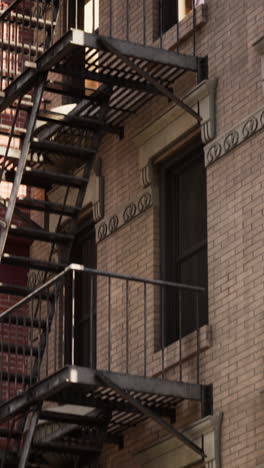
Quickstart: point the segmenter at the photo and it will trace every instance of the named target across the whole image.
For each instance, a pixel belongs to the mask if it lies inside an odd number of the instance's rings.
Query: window
[[[192,9],[193,4],[193,0],[161,0],[163,1],[158,0],[158,8],[162,15],[161,28],[162,33],[164,33],[168,30],[178,22],[182,20]],[[194,4],[196,7],[205,2],[203,0],[195,0]]]
[[[171,162],[162,168],[161,181],[161,260],[162,276],[164,280],[189,284],[189,285],[207,287],[207,221],[206,198],[206,174],[204,164],[202,146],[196,142],[190,151],[180,158]],[[168,288],[164,295],[162,303],[165,319],[165,343],[169,344],[178,339],[179,335],[179,300],[178,293]],[[185,290],[181,297],[182,326],[181,335],[184,336],[196,329],[196,295]],[[200,315],[199,320],[200,326],[206,324],[208,320],[208,310],[206,295],[200,297],[199,307]]]

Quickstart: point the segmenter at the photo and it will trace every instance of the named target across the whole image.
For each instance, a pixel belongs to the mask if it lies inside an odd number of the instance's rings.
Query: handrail
[[[102,271],[103,270],[91,269],[78,264],[70,264],[61,272],[37,288],[15,304],[6,310],[4,313],[0,314],[0,319],[4,317],[27,302],[33,297],[41,293],[42,291],[51,286],[59,279],[64,276],[67,272],[72,271],[80,271],[92,274],[93,275],[105,277],[109,277],[126,281],[130,281],[137,282],[144,284],[154,285],[158,286],[169,287],[201,293],[205,293],[205,288],[197,286],[187,285],[187,284],[168,281],[160,280],[153,280],[135,276]]]
[[[51,375],[66,365],[84,365],[95,368],[112,370],[146,376],[153,373],[153,353],[158,350],[158,365],[164,378],[166,366],[166,349],[172,337],[178,341],[178,351],[179,381],[183,379],[184,354],[185,350],[184,337],[191,329],[194,333],[192,340],[192,355],[196,361],[196,381],[199,382],[200,355],[200,328],[204,321],[201,311],[205,305],[205,288],[175,282],[144,278],[132,275],[107,272],[72,263],[55,276],[44,283],[0,315],[0,397],[9,398]],[[185,313],[187,309],[190,322],[186,323]],[[159,330],[154,330],[159,320]],[[2,384],[7,381],[7,390]]]

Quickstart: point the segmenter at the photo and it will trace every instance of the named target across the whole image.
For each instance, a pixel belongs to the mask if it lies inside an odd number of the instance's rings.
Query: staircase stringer
[[[82,185],[79,189],[75,204],[75,208],[81,209],[82,208],[90,178],[90,174],[96,160],[97,154],[102,140],[106,132],[102,129],[95,132],[92,143],[92,147],[96,150],[92,158],[84,164],[83,169],[82,178],[87,179],[87,183]],[[103,119],[107,111],[109,102],[111,95],[112,88],[108,87],[103,87],[103,95],[104,99],[101,105],[98,118]],[[78,214],[76,214],[67,225],[67,231],[71,234],[75,234],[78,221]],[[63,261],[66,265],[69,263],[71,250],[73,244],[72,240],[63,251]],[[45,137],[53,135],[59,126],[53,125],[45,133]],[[87,103],[81,102],[78,107],[80,115],[85,115],[85,108],[87,107]],[[55,232],[60,232],[63,218],[63,215],[60,215]],[[51,248],[49,256],[49,261],[52,261],[55,250],[55,242],[53,242]],[[66,205],[70,191],[69,187],[68,187],[65,194],[63,204]],[[76,115],[76,109],[72,115]],[[45,274],[44,280],[47,279]]]
[[[38,112],[41,102],[47,77],[47,73],[42,74],[39,83],[35,89],[33,95],[33,106],[27,120],[27,132],[23,141],[21,148],[21,152],[14,181],[12,187],[11,194],[8,202],[8,206],[5,215],[4,219],[1,223],[0,229],[0,263],[2,258],[9,230],[13,216],[15,208],[15,206],[26,164],[28,155],[30,150],[30,146],[34,131]]]

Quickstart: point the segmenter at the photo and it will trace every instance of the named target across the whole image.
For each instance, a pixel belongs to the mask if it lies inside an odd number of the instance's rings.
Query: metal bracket
[[[180,432],[172,426],[155,414],[152,410],[145,406],[141,404],[138,400],[133,397],[127,392],[119,387],[104,371],[96,371],[95,374],[96,377],[101,383],[115,391],[118,395],[128,402],[141,413],[146,417],[151,419],[164,428],[164,429],[175,437],[200,456],[202,461],[206,456],[201,448]]]
[[[197,113],[191,108],[187,105],[179,98],[177,97],[157,80],[148,73],[142,69],[131,60],[124,55],[105,38],[99,37],[98,41],[104,49],[108,50],[112,53],[118,57],[131,68],[135,70],[136,72],[157,89],[165,96],[171,101],[175,102],[178,105],[191,115],[193,118],[199,122],[202,120],[198,113]]]

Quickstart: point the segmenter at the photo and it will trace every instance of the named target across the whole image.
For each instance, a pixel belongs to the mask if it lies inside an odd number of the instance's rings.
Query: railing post
[[[94,338],[95,340],[94,333],[94,323],[93,319],[94,309],[94,279],[93,275],[90,275],[90,314],[89,312],[90,320],[89,328],[90,334],[90,356],[89,363],[91,368],[95,367],[94,356]]]
[[[74,365],[75,361],[76,354],[75,349],[75,325],[76,327],[75,318],[75,305],[76,307],[75,298],[75,292],[76,274],[75,270],[71,270],[71,284],[72,282],[71,291],[71,364]]]
[[[111,369],[111,349],[112,345],[111,340],[111,318],[112,320],[111,313],[111,286],[112,286],[111,282],[111,278],[109,275],[108,280],[108,371],[112,370]]]
[[[164,309],[165,303],[165,293],[164,288],[165,287],[161,286],[161,348],[162,358],[161,356],[162,362],[162,378],[166,377],[165,376],[165,330],[165,313]]]
[[[200,382],[200,320],[199,301],[199,294],[197,291],[195,295],[196,308],[195,312],[196,318],[196,331],[197,351],[197,360],[196,364],[197,378],[197,384],[201,383]]]
[[[126,335],[125,339],[126,347],[126,372],[128,375],[129,369],[129,283],[127,279],[126,282],[126,300],[125,298],[126,304],[126,319],[125,317],[126,323],[125,329],[126,331]]]
[[[179,313],[179,380],[181,383],[182,379],[182,292],[183,291],[179,290]]]
[[[75,276],[73,279],[73,272],[72,270],[67,273],[65,277],[64,300],[64,311],[63,309],[64,317],[64,334],[65,338],[64,341],[64,365],[72,365],[74,362],[74,348],[73,343],[74,333],[73,328],[74,324],[73,307],[75,307],[74,301],[73,290],[73,286],[75,286]]]
[[[148,376],[147,375],[147,302],[147,286],[145,282],[144,285],[144,377]]]

